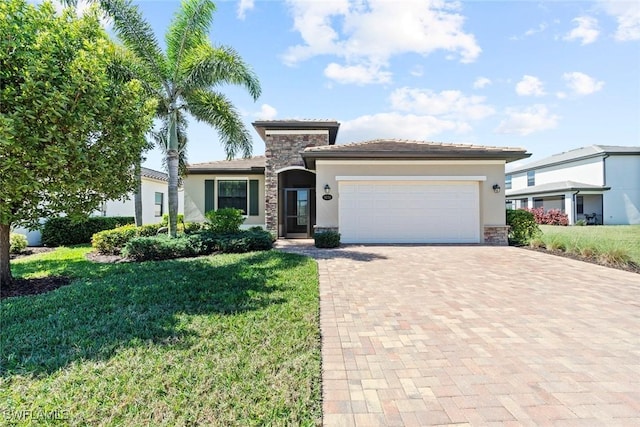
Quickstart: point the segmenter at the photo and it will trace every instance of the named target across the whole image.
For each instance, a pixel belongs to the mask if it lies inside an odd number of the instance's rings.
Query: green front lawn
[[[567,251],[579,253],[593,249],[601,254],[614,253],[617,251],[625,252],[634,263],[640,265],[640,225],[598,226],[571,226],[567,227],[559,226],[539,225],[543,233],[541,239],[547,247],[554,244],[564,244]]]
[[[68,275],[77,279],[70,285],[44,295],[4,299],[0,304],[0,418],[24,425],[60,425],[60,419],[67,425],[317,425],[321,419],[319,309],[317,267],[310,258],[274,251],[146,263],[100,264],[87,261],[84,256],[89,248],[62,248],[50,253],[26,258],[12,262],[14,276]]]

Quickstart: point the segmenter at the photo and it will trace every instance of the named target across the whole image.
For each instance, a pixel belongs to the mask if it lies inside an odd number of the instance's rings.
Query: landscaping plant
[[[315,233],[314,237],[315,247],[320,248],[336,248],[340,246],[340,234],[336,231],[332,231],[327,231]]]
[[[79,217],[94,210],[104,200],[120,198],[135,189],[134,167],[147,145],[145,135],[151,125],[157,103],[146,95],[141,81],[125,75],[116,76],[113,70],[128,62],[122,50],[111,41],[95,13],[89,9],[81,18],[70,10],[58,14],[50,1],[35,5],[23,0],[2,0],[0,4],[0,141],[0,287],[11,285],[9,230],[14,225],[38,227],[40,218],[49,218],[65,212],[69,217]]]
[[[508,239],[510,245],[527,245],[534,238],[538,236],[541,232],[534,218],[534,214],[524,209],[512,210],[507,209],[506,212],[506,222],[509,227]]]

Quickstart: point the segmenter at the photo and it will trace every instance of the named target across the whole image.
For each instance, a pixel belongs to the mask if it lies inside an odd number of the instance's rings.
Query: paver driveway
[[[541,253],[509,247],[395,246],[353,246],[317,253],[320,275],[324,424],[330,426],[470,424],[557,425],[640,425],[640,275]]]

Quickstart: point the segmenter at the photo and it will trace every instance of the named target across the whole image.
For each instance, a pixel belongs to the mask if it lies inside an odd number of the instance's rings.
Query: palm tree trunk
[[[168,233],[170,237],[176,237],[177,233],[178,198],[178,186],[179,172],[178,168],[179,162],[179,148],[177,132],[177,110],[173,109],[170,113],[170,117],[167,155],[168,179],[168,214],[169,218],[168,225]]]
[[[0,287],[6,287],[10,285],[12,281],[12,277],[10,267],[10,224],[0,224]]]
[[[142,226],[142,208],[143,210],[141,193],[142,193],[141,171],[141,167],[140,163],[137,163],[135,168],[136,184],[136,190],[134,194],[134,202],[135,218],[135,222],[136,226]]]

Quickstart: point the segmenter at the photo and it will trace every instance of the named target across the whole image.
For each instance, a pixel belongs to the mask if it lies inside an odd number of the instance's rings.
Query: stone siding
[[[486,245],[507,246],[508,244],[508,232],[509,226],[484,226],[484,242]]]
[[[304,163],[300,154],[306,147],[328,145],[329,139],[328,131],[326,134],[305,134],[302,129],[299,134],[273,134],[267,133],[265,140],[265,154],[266,158],[265,179],[265,194],[266,224],[267,230],[280,234],[278,223],[278,203],[279,199],[278,188],[278,176],[277,171],[284,168],[294,166],[299,166],[304,167]]]

